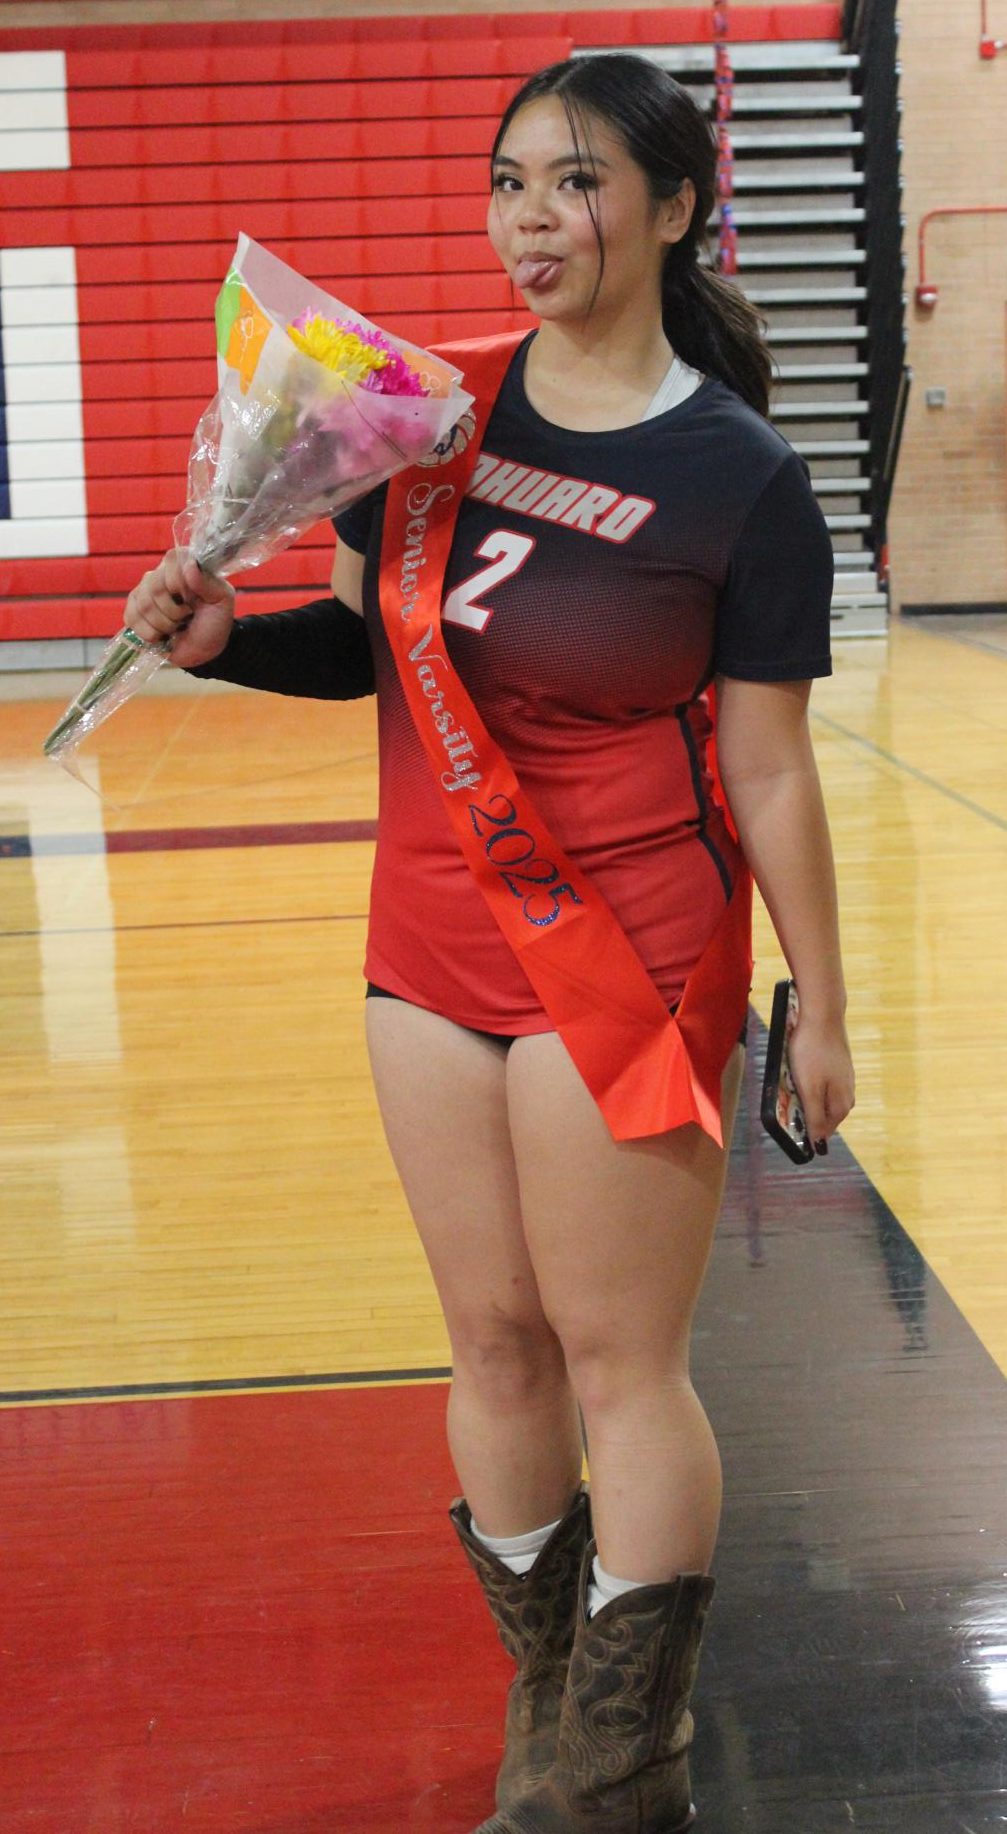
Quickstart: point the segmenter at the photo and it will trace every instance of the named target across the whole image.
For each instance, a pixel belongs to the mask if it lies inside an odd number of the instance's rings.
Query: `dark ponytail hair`
[[[707,248],[707,225],[716,201],[717,140],[712,127],[688,91],[651,60],[628,52],[583,56],[549,66],[526,80],[505,110],[493,147],[494,159],[512,119],[523,106],[553,94],[566,110],[577,152],[588,139],[586,116],[603,121],[620,139],[645,176],[655,203],[673,197],[686,177],[696,186],[696,204],[687,233],[667,250],[662,278],[662,319],[668,341],[685,363],[724,382],[763,416],[767,415],[774,368],[764,333],[765,321],[734,284],[699,264],[698,254]],[[595,220],[603,269],[605,251]]]

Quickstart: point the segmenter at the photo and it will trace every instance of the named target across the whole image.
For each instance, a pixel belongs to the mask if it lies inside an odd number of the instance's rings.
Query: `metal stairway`
[[[773,422],[807,461],[833,540],[836,568],[833,616],[834,635],[881,635],[887,630],[887,593],[879,581],[872,541],[870,446],[871,380],[866,312],[861,99],[852,86],[861,59],[835,42],[732,43],[731,56],[735,82],[730,134],[734,155],[734,222],[738,232],[738,283],[765,317],[778,376],[771,409]],[[685,85],[714,116],[712,46],[638,46]]]

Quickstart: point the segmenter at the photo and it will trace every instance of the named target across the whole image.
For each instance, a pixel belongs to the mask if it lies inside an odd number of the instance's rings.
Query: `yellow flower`
[[[288,333],[299,349],[351,382],[360,382],[371,372],[387,367],[390,353],[365,342],[353,332],[316,314],[288,326]]]

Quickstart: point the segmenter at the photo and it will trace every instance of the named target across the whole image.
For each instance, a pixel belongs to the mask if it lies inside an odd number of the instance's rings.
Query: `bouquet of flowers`
[[[189,549],[203,570],[220,576],[260,564],[292,543],[302,533],[432,450],[471,404],[458,371],[431,354],[389,335],[307,281],[243,233],[216,303],[218,391],[198,421],[189,458],[187,504],[172,526],[176,547]],[[165,662],[172,639],[151,646],[126,627],[110,644],[97,667],[43,744],[46,754],[65,763],[89,734]]]

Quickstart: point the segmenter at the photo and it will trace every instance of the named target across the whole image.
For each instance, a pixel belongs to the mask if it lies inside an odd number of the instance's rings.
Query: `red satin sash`
[[[386,510],[380,574],[380,608],[407,701],[462,852],[495,918],[617,1140],[645,1137],[694,1121],[721,1145],[720,1090],[722,1072],[744,1022],[751,977],[751,876],[742,867],[725,911],[688,978],[676,1018],[672,1016],[607,901],[557,843],[521,785],[500,746],[491,738],[445,651],[440,624],[443,583],[457,516],[494,401],[521,334],[438,347],[439,353],[464,370],[466,386],[475,397],[476,435],[444,465],[411,467],[390,481]]]

